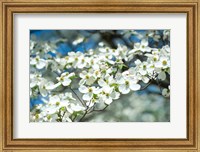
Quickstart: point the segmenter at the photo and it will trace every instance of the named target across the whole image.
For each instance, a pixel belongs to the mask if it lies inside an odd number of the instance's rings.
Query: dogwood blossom
[[[105,104],[109,105],[110,104],[114,101],[113,100],[119,99],[120,93],[114,90],[114,87],[110,87],[106,85],[101,89],[101,92],[99,96],[101,97],[99,97],[101,101],[105,102]]]
[[[89,101],[93,98],[96,93],[96,96],[99,92],[100,94],[100,89],[95,87],[87,87],[83,85],[79,87],[79,91],[82,93],[84,93],[83,98],[82,96],[83,100],[88,101]]]
[[[31,58],[30,63],[31,65],[35,65],[37,69],[41,69],[45,67],[47,63],[46,62],[43,58],[42,60],[39,56],[34,57],[36,58]]]
[[[137,80],[134,79],[130,77],[124,76],[122,74],[122,76],[118,78],[117,82],[119,85],[119,91],[123,94],[128,94],[132,89],[132,91],[136,91],[140,89],[141,87],[138,83],[137,85]]]
[[[63,72],[65,73],[62,73],[60,77],[57,77],[58,82],[59,80],[58,84],[62,84],[64,86],[69,86],[72,81],[71,79],[74,75],[75,77],[75,73]]]
[[[137,43],[135,44],[133,49],[129,51],[129,54],[135,53],[139,51],[140,53],[140,51],[143,52],[150,52],[151,50],[151,49],[148,45],[148,41],[145,39],[144,39],[140,42],[142,43]]]

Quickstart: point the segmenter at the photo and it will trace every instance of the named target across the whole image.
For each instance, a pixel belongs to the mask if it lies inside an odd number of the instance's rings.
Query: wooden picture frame
[[[75,0],[77,1],[67,0],[1,0],[0,4],[1,14],[1,20],[0,29],[1,33],[0,42],[0,74],[1,72],[0,81],[1,86],[0,99],[0,133],[1,137],[0,142],[0,150],[3,151],[78,151],[100,151],[104,150],[111,151],[146,151],[150,152],[161,151],[185,152],[187,151],[196,152],[200,151],[200,104],[199,102],[200,98],[200,82],[199,78],[200,74],[200,45],[199,41],[200,37],[200,1],[198,0],[126,0],[122,1],[118,0],[112,0],[108,1],[104,0]],[[95,13],[99,13],[187,13],[187,139],[13,139],[13,57],[13,14],[16,13]]]

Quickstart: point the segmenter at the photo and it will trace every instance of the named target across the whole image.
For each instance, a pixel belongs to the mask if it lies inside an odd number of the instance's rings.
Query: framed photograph
[[[199,152],[200,136],[198,128],[200,127],[199,80],[200,66],[199,40],[200,36],[199,32],[200,26],[199,11],[200,0],[183,1],[157,0],[148,1],[144,0],[137,1],[129,0],[121,1],[117,0],[105,1],[79,0],[75,1],[65,0],[4,0],[0,1],[1,9],[1,22],[0,28],[1,38],[0,44],[1,48],[0,62],[1,78],[0,127],[1,131],[0,150],[5,151],[120,151],[164,151]]]

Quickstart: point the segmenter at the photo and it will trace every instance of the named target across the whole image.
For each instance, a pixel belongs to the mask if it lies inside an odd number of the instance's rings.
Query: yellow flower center
[[[165,60],[163,61],[162,62],[163,65],[167,65],[167,61]]]
[[[56,103],[56,106],[59,106],[60,104],[60,102],[58,100]]]
[[[39,119],[39,114],[36,114],[35,117],[37,119]]]
[[[87,91],[92,92],[93,91],[92,88],[88,88],[90,89]]]
[[[47,119],[50,120],[51,118],[50,114],[49,116],[48,114]]]
[[[86,79],[87,79],[91,78],[87,75],[86,74]]]
[[[63,81],[64,81],[64,77],[61,77],[60,80]]]
[[[99,73],[99,71],[96,71],[95,74],[98,75]]]

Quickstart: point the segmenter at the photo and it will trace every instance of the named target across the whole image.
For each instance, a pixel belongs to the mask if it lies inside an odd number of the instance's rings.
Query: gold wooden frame
[[[67,151],[100,151],[104,150],[111,151],[139,151],[143,152],[145,151],[152,152],[157,151],[161,152],[165,151],[190,152],[196,152],[200,151],[200,94],[200,82],[199,78],[200,74],[200,45],[199,41],[200,37],[200,16],[200,0],[126,0],[122,1],[118,0],[94,0],[96,1],[88,0],[28,0],[0,0],[1,17],[0,32],[1,33],[0,42],[0,98],[0,137],[1,135],[0,144],[0,151]],[[72,139],[13,139],[13,57],[13,14],[16,13],[90,13],[94,12],[99,13],[174,13],[187,13],[187,139]]]

